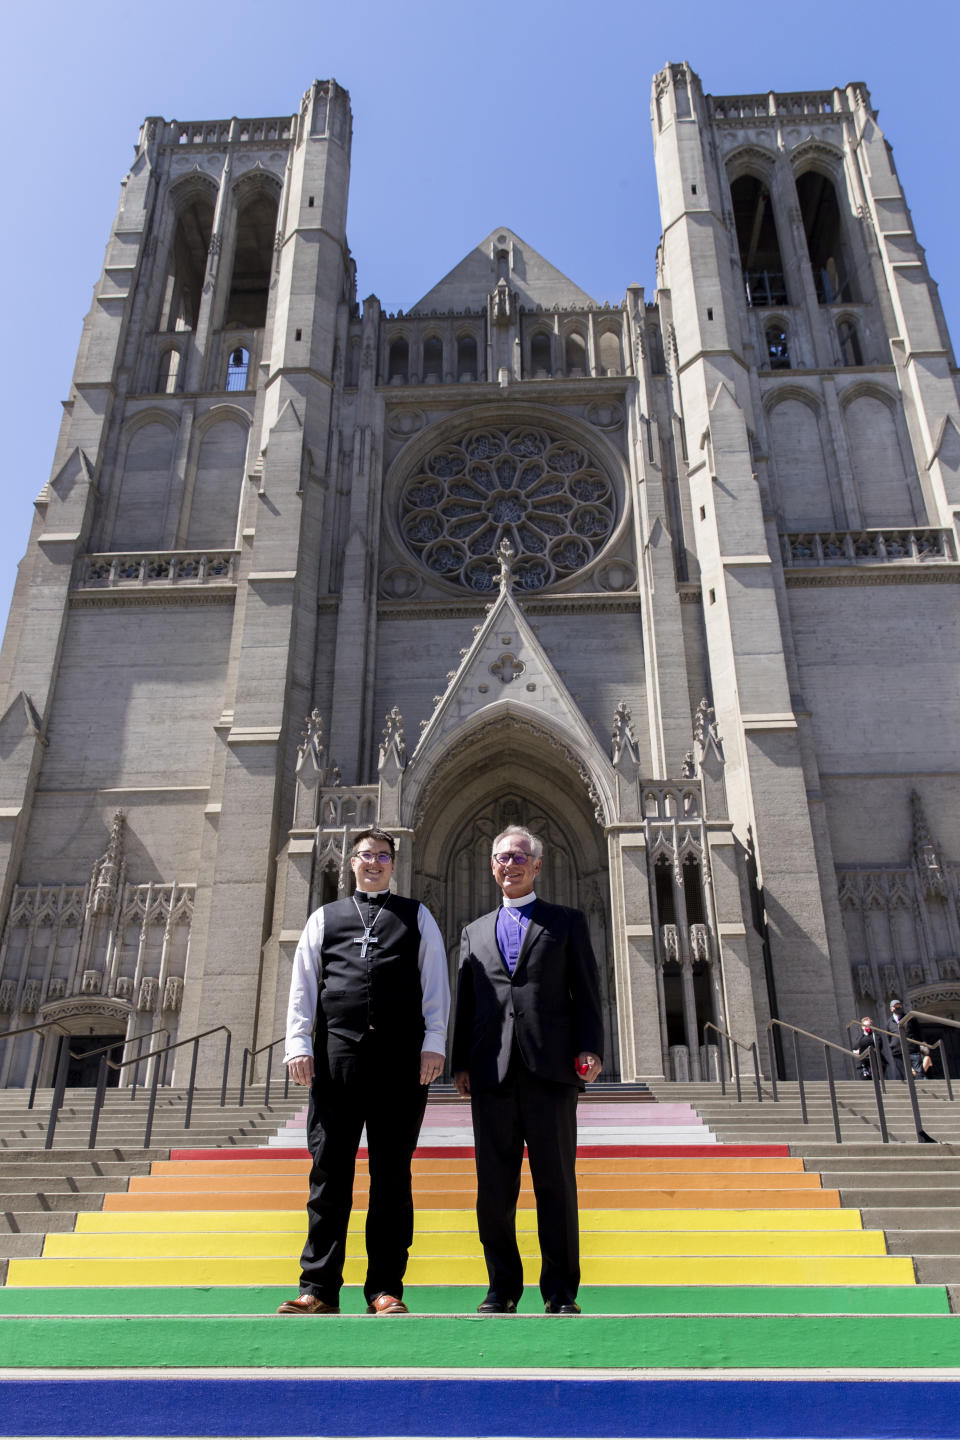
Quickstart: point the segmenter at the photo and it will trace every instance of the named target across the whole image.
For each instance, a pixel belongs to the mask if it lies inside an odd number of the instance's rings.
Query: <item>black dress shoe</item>
[[[488,1295],[477,1308],[477,1313],[482,1315],[499,1314],[516,1314],[516,1302],[512,1300],[502,1300],[494,1295]]]
[[[545,1314],[572,1315],[578,1315],[582,1312],[580,1306],[572,1301],[560,1303],[556,1302],[547,1302],[545,1309]]]

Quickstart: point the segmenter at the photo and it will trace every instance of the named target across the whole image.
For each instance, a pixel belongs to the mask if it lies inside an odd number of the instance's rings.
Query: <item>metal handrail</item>
[[[250,1062],[250,1083],[253,1084],[253,1070],[252,1063],[256,1057],[265,1051],[269,1052],[266,1072],[263,1102],[264,1106],[269,1106],[273,1052],[274,1048],[285,1041],[286,1036],[284,1035],[254,1050],[244,1047],[241,1071],[240,1089],[238,1105],[242,1107],[245,1102],[248,1062]],[[289,1093],[289,1069],[285,1073],[283,1096],[285,1100]]]
[[[66,1035],[70,1033],[59,1020],[51,1020],[35,1025],[15,1028],[4,1032],[0,1032],[0,1040],[31,1033],[44,1033],[48,1030],[59,1027],[61,1035]],[[43,1051],[43,1046],[34,1069],[27,1106],[28,1110],[33,1108],[38,1085]]]
[[[220,1107],[225,1108],[227,1082],[232,1035],[228,1026],[221,1025],[124,1061],[115,1062],[102,1055],[93,1111],[88,1148],[92,1148],[95,1142],[105,1091],[105,1076],[107,1067],[118,1071],[142,1061],[166,1055],[188,1044],[193,1045],[190,1075],[187,1090],[184,1129],[189,1129],[192,1112],[200,1040],[222,1031],[226,1036],[220,1097]],[[51,1150],[59,1111],[62,1105],[70,1053],[68,1046],[63,1046],[61,1053],[44,1148]],[[148,1148],[152,1132],[160,1073],[160,1065],[153,1068],[143,1145],[144,1149]]]
[[[712,1030],[732,1044],[732,1067],[734,1071],[738,1102],[742,1100],[741,1082],[738,1049],[748,1050],[752,1053],[758,1102],[763,1103],[757,1045],[755,1040],[748,1045],[738,1040],[721,1027],[711,1022],[705,1022],[703,1029],[705,1048],[707,1044],[707,1031]],[[724,1056],[723,1046],[719,1046],[718,1050],[720,1058],[720,1073],[721,1095],[725,1097],[726,1091]]]
[[[773,1018],[766,1023],[771,1052],[773,1048],[773,1027],[777,1026],[791,1033],[803,1125],[809,1123],[798,1041],[800,1035],[824,1046],[824,1063],[827,1077],[836,1143],[843,1143],[831,1054],[831,1050],[837,1050],[852,1062],[850,1049],[780,1019]],[[873,1066],[871,1070],[878,1115],[878,1122],[883,1143],[889,1143],[889,1138],[879,1077],[877,1073],[879,1067]]]

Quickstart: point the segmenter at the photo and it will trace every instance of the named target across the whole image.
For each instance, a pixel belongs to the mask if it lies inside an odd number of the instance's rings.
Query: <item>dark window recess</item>
[[[765,336],[768,367],[772,369],[790,369],[791,365],[787,332],[781,325],[775,323],[766,327]]]
[[[315,201],[314,196],[308,196],[308,208],[314,208]]]
[[[708,321],[712,321],[714,317],[712,308],[708,308],[706,313]]]
[[[656,862],[654,869],[658,922],[661,926],[676,923],[673,884],[672,867],[669,861],[662,859]]]
[[[846,251],[842,220],[834,186],[826,176],[814,171],[808,171],[799,177],[796,185],[805,235],[818,301],[822,304],[849,303],[855,300],[851,282],[851,269]]]
[[[298,327],[295,332],[295,339],[298,343],[302,338],[302,330]]]
[[[409,370],[409,349],[408,342],[404,339],[396,339],[390,344],[388,356],[388,383],[407,383]]]
[[[478,378],[477,359],[477,342],[473,336],[463,336],[458,339],[457,346],[457,379],[465,381],[472,381]]]
[[[853,321],[845,320],[838,324],[838,336],[843,366],[859,366],[863,364],[862,352],[856,325]]]
[[[199,311],[215,212],[212,203],[204,197],[196,196],[179,211],[169,264],[161,329],[182,331],[195,329]]]
[[[423,378],[426,383],[441,383],[443,379],[443,343],[438,337],[430,337],[424,341],[423,350]]]
[[[755,176],[746,175],[736,179],[730,187],[741,267],[743,272],[747,304],[755,308],[789,304],[770,194],[764,183]]]
[[[265,326],[277,219],[277,202],[262,189],[250,197],[238,211],[232,274],[224,324],[253,328]]]
[[[534,335],[531,341],[531,368],[533,376],[548,376],[552,375],[551,344],[549,335],[540,332]]]
[[[703,890],[699,862],[690,858],[685,860],[682,867],[684,894],[687,916],[688,925],[706,924],[706,917],[703,898]]]

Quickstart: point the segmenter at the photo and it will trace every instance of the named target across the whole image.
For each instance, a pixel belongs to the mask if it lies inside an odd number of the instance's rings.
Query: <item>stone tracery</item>
[[[518,554],[510,577],[517,590],[535,590],[566,579],[590,563],[613,531],[617,503],[610,481],[580,444],[531,425],[502,429],[493,427],[475,428],[458,440],[437,445],[403,487],[400,505],[400,530],[411,553],[434,574],[470,590],[491,592],[499,581],[498,546],[508,540]]]

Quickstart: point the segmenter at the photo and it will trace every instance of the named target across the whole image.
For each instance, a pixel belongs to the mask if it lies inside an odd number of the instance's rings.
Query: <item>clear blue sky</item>
[[[16,565],[25,548],[34,498],[47,479],[81,329],[140,122],[148,114],[179,120],[292,114],[313,77],[334,77],[351,92],[355,120],[348,236],[357,261],[360,297],[375,293],[388,308],[410,305],[495,226],[508,225],[597,299],[618,300],[634,280],[652,293],[659,226],[649,118],[650,80],[666,61],[688,60],[713,95],[827,88],[860,79],[867,84],[889,140],[933,277],[938,281],[955,344],[960,343],[960,286],[956,250],[960,203],[957,158],[957,58],[960,7],[952,0],[843,4],[836,0],[727,0],[595,0],[589,4],[560,0],[407,0],[403,5],[382,0],[194,2],[185,7],[138,6],[113,0],[57,1],[9,8],[0,39],[7,61],[0,96],[8,151],[2,262],[8,285],[3,369],[5,510],[0,535],[0,617],[5,618]]]

